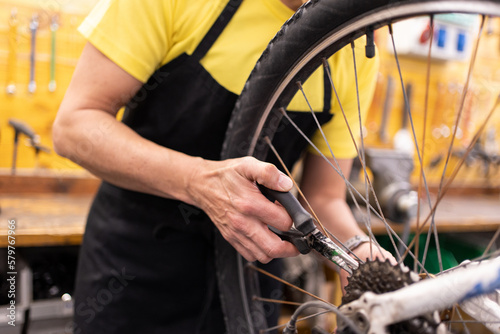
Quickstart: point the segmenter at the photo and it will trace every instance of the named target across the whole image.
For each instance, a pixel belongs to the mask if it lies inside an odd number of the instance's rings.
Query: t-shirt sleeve
[[[173,12],[170,1],[146,0],[101,0],[83,22],[78,30],[94,46],[119,66],[141,82],[146,82],[149,77],[159,66],[170,46],[172,33],[171,20],[168,14]]]
[[[364,53],[364,41],[358,40],[355,44],[356,67],[358,80],[360,108],[360,113],[358,113],[358,101],[352,51],[350,45],[337,52],[330,60],[331,76],[339,97],[340,105],[334,92],[332,92],[332,112],[334,116],[332,120],[321,127],[328,142],[328,145],[325,141],[323,135],[319,130],[313,135],[312,140],[315,146],[327,157],[331,157],[330,148],[337,159],[345,159],[354,158],[357,154],[356,148],[352,139],[353,137],[358,144],[360,136],[360,118],[363,125],[375,90],[377,74],[379,67],[379,61],[378,57],[367,59]],[[314,148],[310,147],[309,151],[313,153],[318,154]],[[345,125],[348,123],[349,127]]]

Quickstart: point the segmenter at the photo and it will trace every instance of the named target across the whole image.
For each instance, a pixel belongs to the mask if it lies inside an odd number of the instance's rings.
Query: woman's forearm
[[[143,192],[163,197],[178,199],[193,204],[187,193],[188,181],[191,175],[202,162],[201,158],[191,157],[158,145],[141,137],[124,124],[116,120],[111,114],[99,110],[88,109],[61,112],[54,123],[53,130],[54,149],[59,154],[71,160],[85,168],[100,178],[113,184],[127,189]]]

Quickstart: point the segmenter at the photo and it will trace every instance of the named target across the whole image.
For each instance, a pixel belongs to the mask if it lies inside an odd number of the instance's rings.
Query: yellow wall
[[[12,161],[14,130],[7,124],[10,117],[27,122],[41,137],[41,143],[51,148],[51,125],[70,79],[85,41],[76,30],[85,15],[89,12],[95,1],[77,0],[1,0],[0,5],[0,168],[10,168]],[[32,94],[27,91],[30,74],[31,33],[28,26],[33,15],[39,16],[39,26],[36,36],[35,71],[36,91]],[[54,14],[58,16],[58,28],[56,32],[55,72],[56,88],[55,92],[50,92],[48,86],[50,78],[51,40],[50,24]],[[33,168],[37,166],[34,150],[26,145],[26,137],[22,137],[18,149],[17,168]],[[54,152],[50,154],[40,153],[38,164],[39,168],[61,169],[76,168],[74,164],[57,156]],[[15,82],[16,94],[6,94],[6,88],[10,81]],[[10,18],[12,12],[16,12],[16,23]]]
[[[461,97],[461,90],[465,84],[469,65],[469,61],[451,61],[433,60],[431,64],[431,68],[425,150],[424,155],[424,165],[428,178],[433,183],[439,182],[450,139],[433,135],[433,131],[443,127],[452,128]],[[481,37],[478,55],[464,105],[462,120],[458,125],[464,135],[455,141],[454,152],[463,151],[468,145],[500,93],[500,18],[489,24],[490,30],[485,29]],[[392,139],[401,126],[404,98],[394,57],[386,48],[387,29],[383,28],[377,35],[380,53],[382,57],[379,79],[375,96],[366,125],[367,134],[366,139],[369,145],[388,148],[393,147]],[[411,82],[413,86],[413,95],[410,103],[418,141],[422,138],[425,108],[427,59],[422,57],[400,56],[399,59],[405,83]],[[482,187],[500,187],[500,167],[490,169],[489,174],[485,174],[483,166],[478,160],[472,164],[463,167],[459,176],[459,184]],[[379,137],[380,124],[389,75],[393,78],[395,88],[388,126],[388,141],[382,142]],[[498,108],[485,129],[495,136],[495,144],[500,147],[500,108]],[[455,156],[450,162],[446,175],[449,176],[459,159]],[[442,157],[441,163],[434,167],[430,166],[432,160],[437,161],[438,156]],[[419,169],[418,158],[415,153],[415,169]]]

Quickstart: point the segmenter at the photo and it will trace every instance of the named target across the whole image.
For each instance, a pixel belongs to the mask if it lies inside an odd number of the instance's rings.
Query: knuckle
[[[235,204],[233,204],[237,211],[244,215],[250,215],[252,214],[254,210],[254,206],[253,205],[250,201],[243,199],[235,199],[233,203]]]
[[[252,262],[254,262],[258,260],[255,256],[251,255],[249,257],[248,255],[247,261]]]
[[[234,217],[232,220],[232,226],[234,230],[238,233],[246,235],[247,233],[248,235],[248,225],[246,221],[243,217]]]
[[[256,160],[256,159],[250,156],[247,156],[240,159],[240,163],[244,166],[251,166],[255,164]]]
[[[270,262],[273,258],[268,256],[262,255],[264,256],[260,256],[257,260],[262,263],[265,264]]]
[[[266,180],[271,180],[277,172],[277,168],[273,165],[268,163],[266,163],[263,168],[263,176],[264,176]]]
[[[272,243],[273,244],[269,244],[265,245],[263,250],[266,256],[270,258],[275,258],[279,256],[279,254],[280,248],[278,244]]]
[[[247,163],[254,163],[254,162],[256,159],[254,157],[250,156],[246,156],[241,158],[242,162]]]

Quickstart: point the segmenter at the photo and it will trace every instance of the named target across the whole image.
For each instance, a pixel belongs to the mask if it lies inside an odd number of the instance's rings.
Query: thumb
[[[245,171],[246,177],[268,188],[273,190],[286,192],[291,190],[293,186],[293,182],[288,176],[283,173],[275,166],[273,164],[262,162],[256,159],[252,159],[252,162],[246,165]]]

